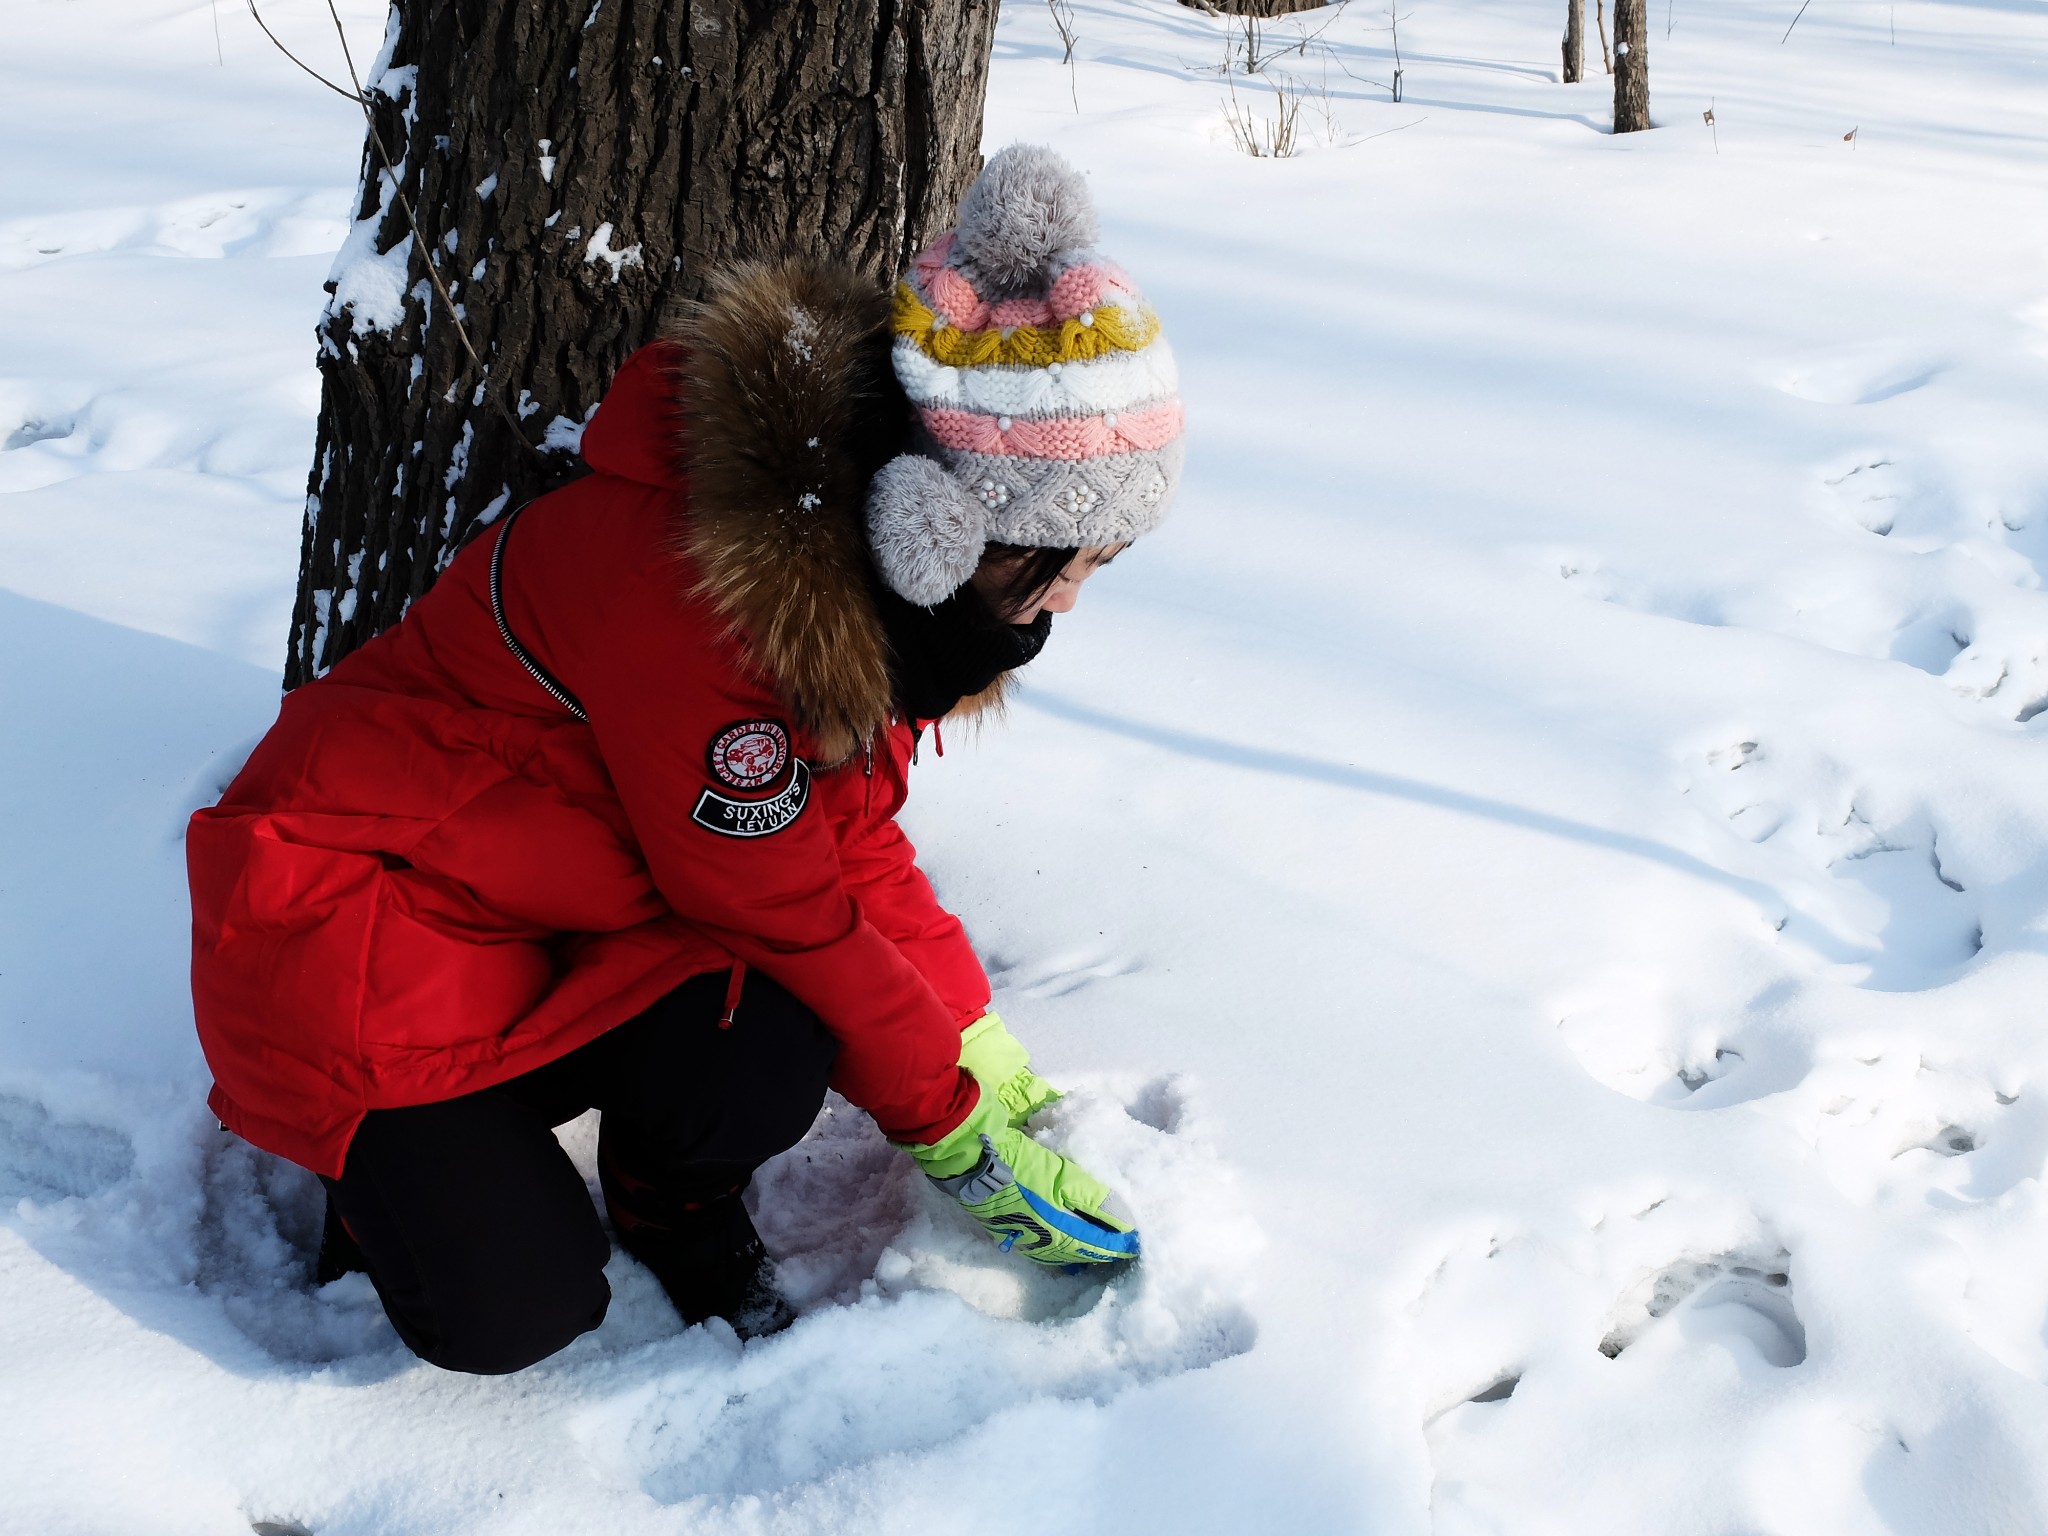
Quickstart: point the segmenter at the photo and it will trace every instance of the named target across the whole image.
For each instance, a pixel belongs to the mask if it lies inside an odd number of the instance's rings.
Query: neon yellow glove
[[[978,1103],[961,1125],[935,1144],[905,1146],[937,1187],[952,1195],[1006,1253],[1013,1250],[1044,1265],[1067,1267],[1132,1259],[1139,1254],[1139,1235],[1109,1188],[1074,1162],[1042,1146],[1009,1123],[1007,1106],[985,1083]]]
[[[1028,1052],[1007,1029],[1000,1017],[991,1009],[962,1033],[960,1063],[1000,1100],[1012,1128],[1021,1128],[1035,1113],[1061,1096],[1059,1091],[1030,1069]]]

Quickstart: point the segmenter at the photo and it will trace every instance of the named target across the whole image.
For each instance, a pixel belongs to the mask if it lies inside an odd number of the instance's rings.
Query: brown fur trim
[[[851,757],[885,725],[893,703],[886,642],[871,593],[871,562],[864,527],[864,495],[875,468],[901,443],[907,407],[889,369],[890,307],[886,288],[849,270],[788,263],[734,267],[715,280],[713,295],[668,329],[665,338],[682,344],[679,384],[690,495],[676,541],[697,572],[697,589],[742,636],[750,653],[828,766]]]
[[[1004,672],[979,693],[961,699],[945,717],[947,721],[967,723],[978,727],[999,722],[1006,716],[1015,680],[1015,672]]]

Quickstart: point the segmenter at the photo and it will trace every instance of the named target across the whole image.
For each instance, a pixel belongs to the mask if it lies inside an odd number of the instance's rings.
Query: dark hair
[[[982,561],[985,566],[992,565],[999,580],[989,604],[1000,617],[1005,618],[1029,606],[1048,591],[1079,555],[1080,547],[1042,547],[992,543],[984,549]]]

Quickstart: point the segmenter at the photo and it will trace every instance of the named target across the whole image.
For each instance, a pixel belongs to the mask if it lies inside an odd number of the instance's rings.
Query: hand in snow
[[[955,1198],[1005,1252],[1013,1250],[1038,1263],[1064,1267],[1127,1260],[1139,1254],[1139,1236],[1121,1205],[1106,1185],[1072,1161],[1044,1147],[1008,1122],[1008,1108],[998,1094],[985,1088],[976,1106],[959,1127],[935,1144],[906,1147],[937,1186]]]
[[[1060,1091],[1030,1069],[1028,1052],[1007,1029],[1000,1017],[992,1009],[962,1033],[960,1063],[1002,1102],[1010,1127],[1021,1129],[1033,1114],[1061,1096]]]

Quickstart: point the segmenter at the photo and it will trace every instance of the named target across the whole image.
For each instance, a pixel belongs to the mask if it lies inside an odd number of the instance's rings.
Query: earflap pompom
[[[943,602],[968,581],[979,564],[986,541],[986,511],[942,466],[927,457],[905,454],[890,460],[875,474],[868,491],[866,513],[869,541],[878,569],[887,585],[906,600],[929,608]]]
[[[1048,285],[1052,261],[1064,252],[1090,249],[1098,239],[1096,217],[1085,180],[1075,168],[1056,153],[1042,146],[1024,144],[1008,146],[991,158],[961,201],[957,222],[957,239],[980,273],[1007,292],[1022,292]]]

